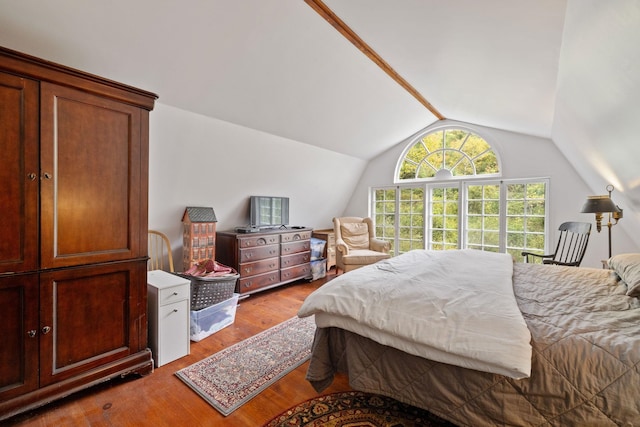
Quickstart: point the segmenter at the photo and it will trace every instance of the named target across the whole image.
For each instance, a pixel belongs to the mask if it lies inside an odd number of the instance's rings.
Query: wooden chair
[[[579,266],[585,254],[591,230],[591,223],[579,222],[564,222],[559,227],[560,235],[554,254],[542,255],[530,252],[521,252],[525,258],[525,262],[529,262],[529,256],[541,258],[543,264],[549,264],[569,266]]]
[[[381,260],[390,258],[390,243],[379,239],[375,238],[373,224],[371,218],[351,217],[343,217],[339,218],[333,218],[336,253],[336,268],[345,272],[351,271],[366,265],[372,264]]]
[[[158,231],[152,230],[148,230],[148,251],[149,255],[148,270],[163,270],[171,272],[174,272],[174,268],[172,252],[169,239],[166,235]],[[167,254],[168,270],[165,269],[165,253]]]

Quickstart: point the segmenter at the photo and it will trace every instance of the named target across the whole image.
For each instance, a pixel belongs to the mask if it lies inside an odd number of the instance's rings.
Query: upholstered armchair
[[[371,218],[351,217],[342,217],[338,218],[333,218],[336,250],[336,268],[345,272],[351,271],[363,266],[371,264],[390,257],[390,243],[379,239],[375,238],[373,224]]]

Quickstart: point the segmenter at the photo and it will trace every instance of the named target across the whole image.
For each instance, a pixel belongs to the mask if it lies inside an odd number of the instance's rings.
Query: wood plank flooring
[[[299,281],[292,284],[255,294],[239,303],[234,324],[199,342],[191,342],[191,354],[159,368],[147,377],[116,379],[81,392],[33,411],[16,416],[3,424],[15,426],[176,426],[261,426],[288,408],[318,395],[305,378],[308,361],[228,416],[223,416],[177,378],[175,372],[227,347],[288,319],[296,315],[298,309],[307,295],[333,277],[331,271],[326,279],[321,279],[313,282]],[[346,377],[340,375],[323,394],[350,390]]]

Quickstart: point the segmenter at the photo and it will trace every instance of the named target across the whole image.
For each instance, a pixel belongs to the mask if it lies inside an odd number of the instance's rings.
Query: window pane
[[[488,142],[478,135],[463,129],[448,129],[432,132],[422,136],[406,152],[403,159],[399,162],[400,167],[396,181],[419,179],[430,180],[435,179],[439,170],[448,170],[452,176],[457,177],[472,176],[484,174],[499,174],[498,158]]]
[[[426,146],[426,147],[429,152],[433,152],[443,148],[443,131],[438,131],[429,134],[425,136],[422,140]]]
[[[431,249],[450,249],[459,247],[458,235],[459,223],[458,213],[459,197],[459,192],[457,187],[448,187],[446,188],[435,188],[431,190],[430,195],[431,216],[430,221],[431,237],[428,247]]]
[[[463,158],[459,164],[452,170],[453,176],[463,176],[474,175],[475,171],[473,165],[473,164],[469,158]]]
[[[417,164],[413,162],[405,161],[402,164],[400,171],[400,179],[414,179],[416,178],[417,168]]]
[[[444,148],[451,148],[457,150],[461,148],[463,144],[466,140],[469,134],[469,132],[458,129],[447,130],[445,140]]]
[[[540,254],[544,253],[545,243],[546,195],[546,182],[531,182],[525,183],[511,184],[507,186],[508,205],[509,209],[507,223],[508,230],[518,231],[521,233],[509,233],[507,240],[507,251],[514,254],[516,260],[524,260],[520,253],[524,250]]]

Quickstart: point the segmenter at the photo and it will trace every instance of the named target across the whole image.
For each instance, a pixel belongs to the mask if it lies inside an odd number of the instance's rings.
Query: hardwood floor
[[[147,377],[116,379],[81,392],[33,411],[15,417],[2,425],[23,426],[194,426],[261,426],[288,408],[318,395],[305,378],[308,361],[228,416],[224,417],[174,375],[175,371],[190,365],[216,352],[262,331],[294,316],[307,295],[333,277],[330,272],[327,278],[311,282],[300,281],[289,285],[255,294],[239,302],[234,323],[200,342],[191,342],[191,354],[159,368]],[[340,376],[322,394],[350,390],[346,377]]]

